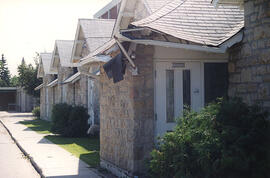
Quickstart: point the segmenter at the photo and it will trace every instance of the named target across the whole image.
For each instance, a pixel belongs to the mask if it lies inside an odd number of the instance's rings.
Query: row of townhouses
[[[174,129],[175,123],[174,118],[180,116],[185,105],[197,111],[208,103],[214,101],[217,97],[232,96],[242,97],[244,101],[250,104],[258,102],[268,109],[270,108],[270,4],[268,0],[121,0],[114,0],[95,14],[95,19],[79,19],[75,39],[70,41],[64,40],[56,40],[53,53],[41,53],[41,57],[38,76],[43,78],[43,84],[36,88],[41,90],[41,114],[44,119],[50,119],[52,105],[56,103],[66,103],[88,107],[90,118],[90,124],[100,126],[100,149],[101,167],[105,168],[120,177],[139,175],[145,173],[145,162],[154,146],[157,137]]]

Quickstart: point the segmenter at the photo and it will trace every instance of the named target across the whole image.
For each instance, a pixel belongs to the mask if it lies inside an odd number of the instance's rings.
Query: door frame
[[[228,63],[228,60],[224,59],[219,59],[215,60],[213,59],[207,60],[209,59],[191,59],[193,60],[187,59],[164,59],[154,58],[153,61],[153,68],[154,92],[154,134],[155,139],[153,140],[158,141],[156,140],[156,136],[157,130],[156,132],[157,127],[156,125],[157,115],[157,111],[156,104],[157,100],[156,85],[156,71],[157,63],[164,62],[171,62],[169,63],[176,62],[184,62],[182,63],[191,62],[199,62],[200,64],[201,69],[200,74],[201,78],[200,82],[201,90],[201,106],[204,107],[205,105],[205,99],[204,92],[205,94],[204,77],[204,63]]]

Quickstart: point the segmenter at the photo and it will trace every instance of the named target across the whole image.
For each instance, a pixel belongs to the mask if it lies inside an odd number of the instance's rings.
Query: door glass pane
[[[183,70],[183,100],[184,108],[186,107],[190,108],[191,104],[191,90],[190,75],[190,70]]]
[[[166,70],[166,121],[169,122],[174,122],[174,70]]]

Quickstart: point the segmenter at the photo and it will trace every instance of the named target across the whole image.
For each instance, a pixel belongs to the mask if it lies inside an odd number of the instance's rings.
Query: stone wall
[[[83,75],[81,75],[79,80],[75,83],[75,105],[78,105],[83,106],[87,108],[88,100],[88,80],[87,76]]]
[[[58,81],[57,98],[57,103],[63,103],[65,102],[69,104],[73,104],[71,103],[69,103],[69,99],[65,98],[69,96],[66,95],[72,93],[72,90],[71,92],[69,86],[65,85],[62,84],[64,80],[65,80],[73,74],[73,69],[69,67],[62,67],[60,64],[58,67]],[[62,93],[65,92],[66,92],[66,94]],[[65,88],[65,89],[62,88],[66,87]],[[72,99],[71,100],[72,102]]]
[[[40,117],[42,120],[45,116],[45,89],[43,86],[40,90]]]
[[[50,117],[52,105],[51,105],[53,97],[52,96],[52,88],[46,86],[53,80],[53,75],[48,74],[43,77],[43,82],[44,86],[41,88],[40,95],[40,103],[41,115],[41,119],[48,120],[50,120]],[[46,88],[48,91],[48,104],[46,107]],[[47,106],[49,109],[49,115],[47,115]]]
[[[245,16],[245,25],[243,41],[239,44],[235,45],[230,51],[229,70],[230,75],[229,80],[229,95],[242,97],[244,101],[250,104],[257,102],[261,103],[265,108],[270,109],[270,0],[245,0],[244,4]]]
[[[145,159],[149,157],[149,152],[152,150],[154,142],[154,87],[153,64],[153,60],[154,48],[151,46],[138,45],[136,52],[136,60],[134,61],[137,66],[140,74],[134,77],[129,70],[130,67],[128,63],[124,80],[118,83],[114,84],[113,81],[108,79],[102,68],[101,67],[100,84],[100,146],[101,166],[108,169],[121,177],[135,175],[139,175],[145,171]]]

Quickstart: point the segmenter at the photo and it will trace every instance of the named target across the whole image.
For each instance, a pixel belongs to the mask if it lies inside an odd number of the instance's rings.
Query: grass
[[[51,134],[50,130],[51,126],[51,123],[50,122],[39,119],[36,119],[32,120],[20,121],[21,124],[23,124],[32,130],[38,132],[40,134]]]
[[[56,144],[60,146],[71,153],[85,162],[90,166],[92,167],[96,167],[98,166],[100,161],[99,158],[99,139],[95,138],[71,138],[58,136],[48,135],[50,136],[46,136],[45,138]]]
[[[46,135],[45,138],[58,145],[71,153],[85,162],[91,167],[96,167],[98,166],[100,161],[99,154],[99,139],[97,138],[74,138],[64,137],[56,135]],[[51,126],[50,122],[38,119],[34,119],[36,120],[22,121],[20,122],[29,128],[41,134],[53,134],[50,130]]]

